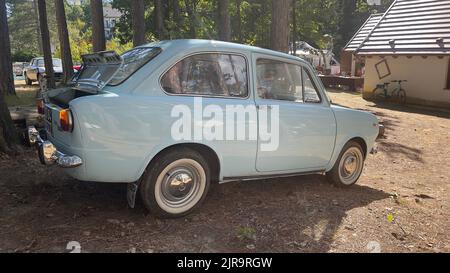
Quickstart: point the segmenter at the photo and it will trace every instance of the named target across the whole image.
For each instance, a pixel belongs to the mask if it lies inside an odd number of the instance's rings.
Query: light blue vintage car
[[[318,173],[326,174],[332,182],[340,186],[350,186],[357,182],[362,172],[366,156],[375,150],[375,143],[381,127],[373,114],[332,105],[320,80],[307,62],[292,56],[260,48],[224,42],[200,40],[173,40],[153,43],[133,49],[120,56],[112,52],[102,52],[83,56],[84,66],[71,87],[44,92],[39,111],[45,114],[45,134],[31,126],[28,131],[30,143],[38,143],[40,161],[45,164],[56,164],[65,169],[70,176],[82,181],[128,183],[128,202],[134,207],[135,195],[139,192],[146,207],[159,217],[179,217],[190,213],[203,202],[211,183],[252,180]]]

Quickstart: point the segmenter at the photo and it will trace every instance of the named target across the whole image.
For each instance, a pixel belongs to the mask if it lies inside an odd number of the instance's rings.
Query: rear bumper
[[[80,166],[83,164],[83,160],[79,157],[74,155],[68,155],[63,153],[57,149],[53,143],[47,140],[43,140],[40,134],[34,126],[30,126],[27,131],[27,140],[30,146],[36,146],[38,150],[39,159],[42,164],[47,165],[51,165],[56,164],[63,168],[75,168]]]

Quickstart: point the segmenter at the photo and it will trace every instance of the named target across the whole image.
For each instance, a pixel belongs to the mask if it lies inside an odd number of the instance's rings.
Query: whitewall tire
[[[147,170],[141,181],[140,189],[142,201],[148,210],[160,217],[167,218],[173,218],[182,217],[192,212],[201,205],[207,194],[210,184],[210,171],[207,163],[199,153],[191,149],[183,148],[169,152],[155,160]]]

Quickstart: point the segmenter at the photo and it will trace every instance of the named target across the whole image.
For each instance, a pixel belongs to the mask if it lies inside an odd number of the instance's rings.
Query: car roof
[[[44,57],[35,57],[37,58],[33,58],[33,60],[44,60]],[[62,60],[59,58],[51,58],[54,60]]]
[[[212,40],[190,39],[181,39],[177,40],[166,40],[143,45],[140,47],[159,47],[165,50],[170,48],[178,52],[184,51],[188,48],[190,49],[207,50],[213,48],[223,51],[244,51],[256,53],[272,55],[272,56],[291,59],[293,60],[305,62],[304,60],[298,57],[294,56],[284,53],[258,47],[247,45],[235,43]]]

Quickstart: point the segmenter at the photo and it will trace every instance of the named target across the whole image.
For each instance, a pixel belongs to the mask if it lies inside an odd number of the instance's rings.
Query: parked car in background
[[[23,76],[23,72],[25,67],[28,63],[18,62],[14,62],[13,65],[13,71],[15,76],[18,77]]]
[[[179,217],[190,213],[203,202],[211,183],[252,180],[318,173],[325,174],[336,185],[347,187],[356,183],[362,173],[365,160],[369,153],[375,152],[375,141],[380,132],[379,121],[373,114],[332,105],[320,80],[309,63],[297,57],[260,48],[230,43],[200,40],[175,40],[153,43],[135,48],[120,56],[112,52],[104,52],[83,56],[83,66],[72,87],[52,90],[43,93],[41,112],[45,112],[46,130],[41,136],[33,126],[28,129],[29,142],[39,144],[39,158],[43,164],[56,164],[65,169],[70,176],[82,181],[128,183],[128,202],[133,208],[136,193],[139,192],[144,205],[152,212],[161,217]],[[205,109],[246,109],[255,115],[237,112],[235,124],[242,126],[240,132],[249,132],[255,128],[261,133],[266,112],[278,118],[271,121],[271,129],[279,121],[278,147],[269,150],[262,146],[267,140],[263,134],[231,140],[227,138],[203,138],[201,133],[210,130],[211,126],[222,126],[224,122],[203,121],[197,118],[187,119],[186,127],[192,126],[195,137],[188,130],[185,138],[177,136],[177,115],[181,112],[195,116],[199,99]]]
[[[45,70],[45,65],[43,56],[41,57],[32,59],[28,66],[24,70],[23,74],[25,78],[26,85],[32,85],[32,83],[36,81],[40,83],[44,80],[46,75]],[[61,81],[63,77],[63,70],[62,63],[61,59],[53,58],[53,66],[55,81]]]

